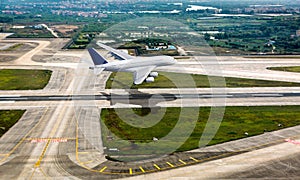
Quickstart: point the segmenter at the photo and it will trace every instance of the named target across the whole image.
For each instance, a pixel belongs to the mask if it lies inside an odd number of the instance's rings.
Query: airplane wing
[[[148,76],[155,67],[156,66],[149,66],[147,67],[143,67],[131,69],[133,72],[134,84],[139,84],[143,83],[143,82]]]
[[[99,42],[97,42],[97,46],[98,45],[103,48],[111,52],[112,52],[112,54],[117,56],[119,58],[124,60],[129,59],[133,59],[134,57],[129,55],[126,53],[121,51],[108,46]]]

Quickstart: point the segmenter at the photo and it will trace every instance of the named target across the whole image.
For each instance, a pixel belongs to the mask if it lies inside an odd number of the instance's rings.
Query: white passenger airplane
[[[96,43],[101,47],[109,51],[121,61],[111,62],[108,63],[105,58],[98,53],[94,48],[89,48],[88,50],[91,57],[95,65],[89,69],[93,69],[95,74],[99,74],[103,71],[122,72],[133,72],[134,84],[140,84],[144,82],[154,82],[154,78],[158,76],[158,72],[152,72],[156,67],[161,66],[173,65],[178,62],[172,57],[168,56],[141,57],[135,57],[131,56],[124,52],[115,49],[101,43]]]

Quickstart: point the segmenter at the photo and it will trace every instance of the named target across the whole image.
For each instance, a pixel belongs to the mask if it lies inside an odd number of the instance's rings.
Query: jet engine
[[[152,72],[148,75],[151,77],[157,77],[158,76],[158,72]]]
[[[154,82],[154,77],[149,77],[145,79],[145,82],[149,83]]]

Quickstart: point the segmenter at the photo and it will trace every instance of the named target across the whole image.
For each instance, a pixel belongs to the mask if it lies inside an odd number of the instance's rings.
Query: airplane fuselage
[[[158,67],[159,66],[163,66],[172,65],[176,63],[176,59],[175,61],[174,58],[169,56],[157,56],[153,57],[138,57],[136,58],[123,61],[112,62],[105,64],[95,66],[98,68],[104,68],[104,71],[108,71],[117,72],[121,71],[122,72],[133,72],[135,68],[145,67],[150,66],[154,66]]]

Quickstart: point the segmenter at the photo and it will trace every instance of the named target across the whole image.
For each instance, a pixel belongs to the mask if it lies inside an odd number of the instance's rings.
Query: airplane
[[[140,57],[131,56],[126,53],[108,46],[104,44],[98,42],[97,44],[101,47],[111,52],[110,53],[122,61],[109,62],[100,54],[93,48],[88,48],[88,51],[93,61],[94,65],[93,67],[90,67],[90,69],[93,69],[96,75],[100,74],[102,71],[121,72],[129,72],[133,73],[133,80],[135,85],[141,84],[144,82],[154,82],[154,78],[158,76],[158,72],[151,72],[157,67],[162,66],[166,66],[176,64],[177,62],[173,57],[167,56]]]

